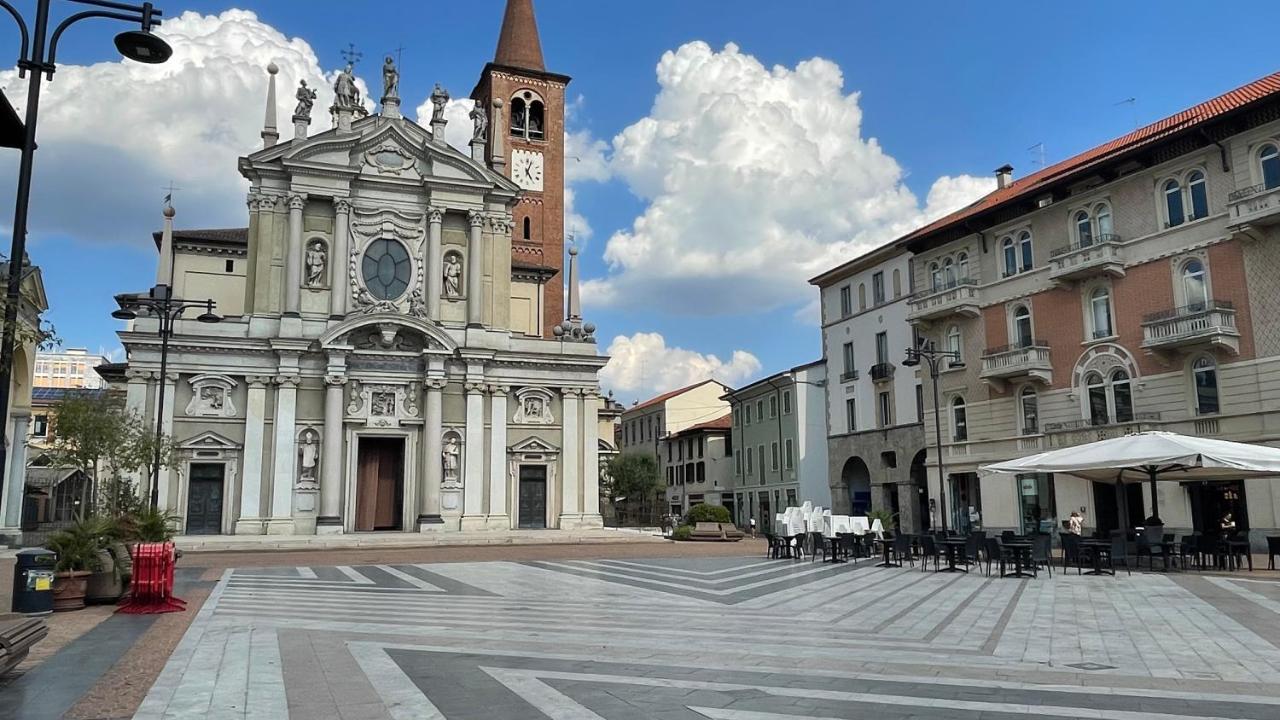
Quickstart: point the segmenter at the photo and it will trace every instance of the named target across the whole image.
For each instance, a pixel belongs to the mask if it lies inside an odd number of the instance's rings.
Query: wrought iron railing
[[[1032,339],[1027,342],[1020,342],[989,348],[983,351],[983,357],[988,357],[1019,350],[1024,350],[1032,348],[1046,348],[1050,345],[1046,340],[1040,339]]]
[[[912,294],[912,299],[918,299],[934,295],[967,286],[976,286],[978,283],[976,279],[965,277],[942,283],[919,290]]]
[[[1111,233],[1103,233],[1094,237],[1088,242],[1079,242],[1053,249],[1050,253],[1050,258],[1055,258],[1078,251],[1101,245],[1118,243],[1122,240],[1119,235]]]
[[[1146,314],[1143,318],[1144,324],[1164,321],[1193,316],[1214,310],[1223,310],[1234,311],[1234,307],[1231,301],[1213,299],[1202,303],[1195,303]]]
[[[1230,193],[1227,198],[1228,203],[1231,203],[1248,198],[1261,193],[1265,192],[1270,189],[1264,183],[1258,184],[1238,189]]]
[[[856,369],[843,372],[840,376],[840,382],[848,382],[857,380],[859,377],[859,373]]]
[[[1122,420],[1111,420],[1095,422],[1092,418],[1087,418],[1063,422],[1045,423],[1042,430],[1046,433],[1066,432],[1086,429],[1111,427],[1151,422],[1159,422],[1161,417],[1160,412],[1140,412],[1133,414],[1131,419]]]
[[[888,379],[894,376],[895,366],[891,363],[877,363],[870,368],[870,374],[873,381],[879,381]]]

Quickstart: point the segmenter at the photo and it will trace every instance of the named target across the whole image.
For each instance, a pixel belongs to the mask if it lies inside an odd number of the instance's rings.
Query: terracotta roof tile
[[[1020,179],[979,199],[970,205],[924,226],[900,238],[898,242],[903,243],[920,238],[955,225],[978,214],[1014,200],[1025,198],[1039,192],[1052,182],[1087,169],[1109,159],[1195,127],[1219,116],[1280,93],[1280,72],[1277,72],[1141,128]]]
[[[683,393],[711,382],[717,382],[711,379],[703,381],[686,386],[657,396],[627,409],[628,412],[645,409],[664,402]]]

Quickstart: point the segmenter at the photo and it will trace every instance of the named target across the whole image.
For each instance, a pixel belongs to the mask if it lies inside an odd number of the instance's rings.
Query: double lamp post
[[[24,438],[7,439],[16,333],[26,252],[29,207],[41,85],[44,80],[52,81],[56,66],[56,54],[60,38],[67,28],[79,21],[92,18],[103,18],[139,24],[140,29],[122,32],[115,37],[114,44],[124,58],[148,64],[164,63],[172,54],[172,47],[151,32],[161,21],[162,12],[148,3],[135,5],[99,0],[65,0],[71,3],[92,8],[67,16],[49,33],[49,15],[51,0],[36,0],[34,24],[30,31],[21,13],[8,0],[0,0],[0,7],[15,19],[20,35],[20,54],[17,64],[19,78],[29,77],[22,138],[4,311],[3,331],[0,335],[0,470],[8,466],[8,443],[25,442]],[[7,481],[24,483],[24,468],[15,468]],[[156,481],[153,476],[151,504],[155,505]],[[151,294],[162,288],[167,298],[168,286],[157,286]]]
[[[915,346],[907,349],[903,365],[907,367],[917,367],[923,362],[928,367],[933,387],[933,399],[935,427],[935,446],[939,478],[939,511],[943,533],[947,533],[947,513],[946,490],[947,481],[942,451],[941,417],[942,409],[940,405],[938,381],[943,362],[947,361],[947,369],[959,369],[965,367],[957,350],[941,350],[931,341],[918,336]]]

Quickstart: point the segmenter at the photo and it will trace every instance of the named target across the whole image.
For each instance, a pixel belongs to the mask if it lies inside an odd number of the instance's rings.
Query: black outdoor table
[[[1114,566],[1109,570],[1103,567],[1102,560],[1104,554],[1109,554],[1111,545],[1109,540],[1085,539],[1080,542],[1081,549],[1091,551],[1093,569],[1084,573],[1088,575],[1102,575],[1106,574],[1115,575]]]
[[[902,567],[901,563],[893,563],[890,556],[892,548],[893,540],[889,538],[878,538],[874,541],[881,544],[883,556],[883,561],[874,567]]]
[[[831,550],[826,559],[824,559],[824,563],[846,563],[844,559],[839,558],[840,546],[839,539],[839,533],[826,539],[830,540],[831,546]]]
[[[1035,577],[1034,573],[1026,572],[1026,568],[1033,566],[1032,553],[1032,542],[1003,542],[1002,547],[1009,550],[1014,557],[1014,573],[1003,572],[1001,577],[1013,577],[1026,578]]]
[[[944,546],[946,555],[947,566],[938,570],[941,572],[963,572],[968,573],[968,568],[957,567],[957,558],[958,554],[965,551],[967,542],[964,538],[948,538],[939,542]]]

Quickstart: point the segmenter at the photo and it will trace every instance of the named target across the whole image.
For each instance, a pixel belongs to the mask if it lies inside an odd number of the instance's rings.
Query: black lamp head
[[[121,32],[115,37],[114,42],[119,52],[126,58],[139,62],[149,64],[158,64],[163,63],[169,59],[173,52],[172,47],[161,38],[148,31],[136,30]]]

